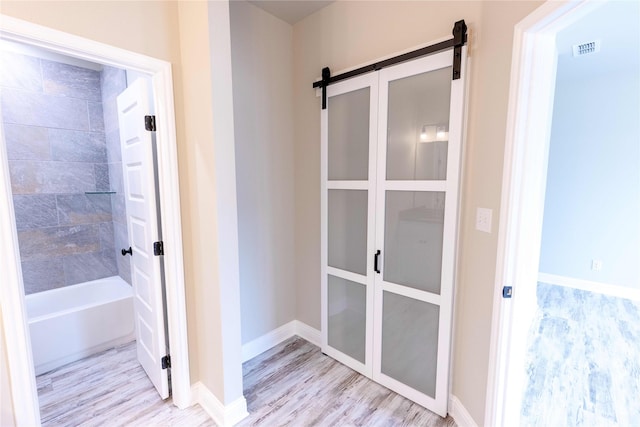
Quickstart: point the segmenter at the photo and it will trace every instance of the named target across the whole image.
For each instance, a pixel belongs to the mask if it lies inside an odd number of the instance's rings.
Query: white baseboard
[[[242,361],[243,363],[268,350],[280,343],[296,335],[306,340],[315,345],[320,346],[321,338],[321,334],[319,330],[313,328],[302,322],[297,320],[293,320],[247,343],[242,346]]]
[[[287,323],[243,345],[242,346],[242,361],[243,363],[249,360],[289,338],[295,335],[296,323],[295,320]]]
[[[449,415],[455,420],[456,424],[460,427],[478,427],[478,426],[469,413],[456,396],[450,394],[449,405]]]
[[[309,342],[314,345],[321,347],[321,331],[310,326],[298,320],[295,320],[295,334]]]
[[[240,397],[228,405],[224,406],[202,382],[198,382],[191,387],[192,398],[193,404],[199,404],[209,415],[216,424],[222,427],[229,427],[236,424],[249,415],[247,411],[246,401],[244,397]]]
[[[607,283],[590,281],[581,279],[564,276],[549,274],[540,272],[538,275],[538,281],[544,283],[573,288],[590,292],[598,293],[613,297],[629,299],[635,301],[640,301],[640,290]]]
[[[305,324],[297,320],[293,320],[266,334],[258,338],[247,343],[242,346],[242,361],[245,362],[284,341],[296,335],[297,335],[315,345],[320,345],[321,337],[320,331]],[[228,405],[224,406],[202,382],[197,382],[191,386],[192,404],[199,404],[210,416],[217,424],[224,427],[228,426],[232,426],[248,416],[246,401],[244,397],[240,398]]]

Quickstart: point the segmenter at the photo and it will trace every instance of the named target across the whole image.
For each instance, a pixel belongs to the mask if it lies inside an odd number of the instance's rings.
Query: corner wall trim
[[[298,320],[293,320],[247,343],[242,346],[242,361],[243,363],[272,348],[282,342],[296,335],[304,339],[317,346],[320,346],[320,339],[321,335],[320,331]]]
[[[191,386],[192,404],[198,404],[204,409],[217,425],[224,427],[233,426],[248,416],[246,401],[244,397],[240,397],[228,405],[224,406],[202,382],[198,382]]]
[[[459,427],[478,427],[478,426],[469,413],[456,396],[450,394],[449,403],[449,413]]]

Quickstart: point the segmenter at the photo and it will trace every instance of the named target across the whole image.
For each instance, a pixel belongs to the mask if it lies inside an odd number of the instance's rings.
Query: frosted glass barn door
[[[322,344],[323,352],[359,372],[370,377],[372,373],[372,360],[373,260],[372,251],[375,234],[374,224],[377,109],[377,74],[354,78],[327,88],[327,109],[322,110],[321,178],[322,186],[321,202],[322,334]]]
[[[463,79],[452,80],[452,51],[444,52],[381,70],[379,76],[379,107],[376,226],[375,250],[381,250],[380,273],[375,274],[374,358],[373,379],[444,417],[447,412],[452,302],[455,259],[463,95]]]

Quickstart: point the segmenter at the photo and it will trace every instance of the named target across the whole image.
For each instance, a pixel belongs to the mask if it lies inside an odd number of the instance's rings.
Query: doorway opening
[[[166,374],[162,377],[153,365],[156,353],[169,354],[166,348],[164,310],[159,314],[161,325],[142,313],[153,301],[153,290],[143,281],[152,275],[141,261],[158,262],[162,268],[162,257],[155,259],[144,256],[153,243],[135,241],[136,226],[150,219],[135,208],[137,198],[156,200],[156,186],[153,137],[139,154],[131,152],[131,131],[119,111],[126,93],[137,104],[143,104],[134,91],[139,87],[149,93],[149,78],[139,73],[71,58],[3,40],[1,51],[3,68],[0,78],[2,93],[2,118],[12,190],[29,332],[43,424],[60,414],[59,408],[69,405],[63,398],[77,400],[65,380],[71,373],[68,364],[119,346],[138,347],[137,357],[163,398],[168,397],[170,385]],[[106,400],[109,390],[107,377],[97,381],[96,394]],[[145,110],[135,111],[139,124],[131,129],[144,128],[144,113],[152,114],[149,101]],[[157,234],[145,226],[145,238],[155,240]],[[142,179],[136,172],[149,169],[151,179]],[[156,217],[153,222],[158,230],[157,206],[149,206]],[[78,421],[78,414],[66,412],[64,416]],[[162,281],[159,274],[155,281],[161,291]],[[112,390],[120,395],[123,390]]]
[[[545,5],[516,26],[509,125],[507,136],[495,307],[492,355],[486,424],[500,425],[626,425],[638,416],[635,403],[640,385],[637,343],[640,332],[636,327],[640,312],[638,257],[640,253],[640,192],[639,101],[640,33],[637,2],[581,2],[568,5]],[[513,286],[513,299],[502,298],[503,286]],[[598,123],[607,123],[602,132]]]
[[[4,16],[0,36],[3,46],[10,46],[12,60],[2,62],[21,67],[3,67],[2,88],[1,164],[3,180],[0,190],[6,203],[1,225],[8,238],[3,240],[9,285],[2,288],[2,310],[16,423],[34,425],[40,422],[35,375],[137,337],[137,359],[142,360],[141,349],[154,350],[153,368],[166,374],[171,366],[174,404],[183,409],[191,404],[188,359],[175,131],[170,64]],[[147,111],[158,118],[147,133],[144,115],[138,122],[147,136],[132,135],[125,113],[134,109],[122,99],[135,88],[144,97],[152,93]],[[51,315],[51,310],[70,315],[73,326],[60,324],[63,340],[55,351],[49,351],[51,341],[60,341],[52,332],[51,324],[35,325],[41,320],[69,321]],[[127,162],[127,153],[121,156],[119,135],[129,133],[122,145],[131,149],[137,141],[148,142],[136,162]],[[81,306],[94,309],[82,314],[67,305],[70,299],[88,297],[90,301]],[[56,298],[34,298],[36,302],[23,301],[23,295],[53,294],[59,291],[60,309],[54,308]],[[137,199],[154,213],[146,216],[130,204]],[[155,305],[152,315],[142,316],[140,306]],[[168,381],[157,389],[163,399],[169,395]],[[164,360],[170,342],[174,361]],[[86,327],[91,324],[114,334],[110,335]],[[46,51],[45,59],[33,55],[34,49]],[[166,286],[163,290],[160,276],[164,273]],[[155,237],[146,248],[140,243]],[[163,292],[166,296],[166,319],[164,311]],[[163,257],[166,246],[172,249]],[[69,334],[74,329],[81,334]]]
[[[548,425],[558,422],[568,425],[630,425],[640,417],[637,398],[640,393],[640,273],[640,134],[640,66],[640,6],[635,2],[609,2],[559,32],[556,38],[558,57],[553,113],[550,138],[538,281],[536,289],[536,309],[528,333],[524,368],[526,372],[522,401],[521,420],[523,425]]]

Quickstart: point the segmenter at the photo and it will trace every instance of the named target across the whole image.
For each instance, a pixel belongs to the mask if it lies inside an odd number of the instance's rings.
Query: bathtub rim
[[[109,303],[119,301],[134,297],[133,287],[119,276],[110,276],[102,278],[63,287],[51,289],[44,291],[25,295],[25,307],[27,324],[30,325],[41,321],[50,319],[54,317],[63,315]],[[128,295],[122,295],[85,304],[74,306],[68,309],[58,310],[37,316],[31,317],[29,313],[30,309],[30,301],[39,298],[43,298],[60,293],[66,293],[70,292],[70,288],[79,287],[89,287],[101,282],[111,281],[112,279],[120,288],[126,286],[129,290]]]

